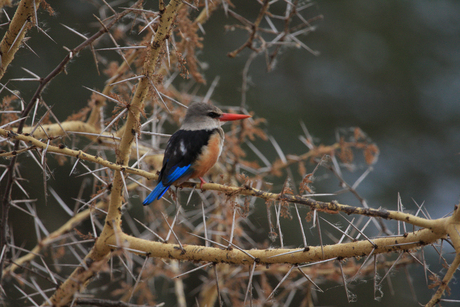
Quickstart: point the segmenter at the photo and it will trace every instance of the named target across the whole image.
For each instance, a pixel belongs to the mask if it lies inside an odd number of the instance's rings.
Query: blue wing
[[[203,147],[207,145],[210,137],[215,131],[215,130],[179,130],[174,133],[169,140],[165,150],[162,168],[160,172],[157,185],[147,198],[144,200],[143,205],[147,205],[156,200],[161,198],[172,184],[179,179],[188,176],[192,174],[194,170],[192,166],[197,159]]]
[[[193,171],[190,165],[182,167],[175,167],[171,169],[172,172],[164,177],[163,180],[160,180],[155,188],[148,196],[143,203],[144,206],[149,204],[155,200],[160,199],[166,192],[173,183],[181,177],[190,175]]]

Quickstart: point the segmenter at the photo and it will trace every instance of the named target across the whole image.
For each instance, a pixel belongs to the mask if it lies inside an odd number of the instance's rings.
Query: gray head
[[[190,104],[185,117],[181,129],[186,130],[211,130],[217,128],[221,126],[223,122],[237,120],[247,118],[252,116],[240,114],[224,113],[218,108],[210,104],[200,102]]]
[[[220,109],[210,104],[201,102],[197,102],[191,104],[188,109],[182,125],[181,129],[186,130],[201,130],[206,129],[210,130],[221,126],[219,119],[223,114],[223,113]]]

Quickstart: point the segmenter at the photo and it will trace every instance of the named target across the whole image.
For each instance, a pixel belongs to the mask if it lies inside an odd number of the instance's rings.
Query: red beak
[[[220,121],[230,121],[239,120],[251,117],[250,115],[239,114],[227,113],[223,113],[219,118]]]

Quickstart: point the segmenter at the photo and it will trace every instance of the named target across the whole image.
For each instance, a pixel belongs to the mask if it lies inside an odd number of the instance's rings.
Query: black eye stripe
[[[220,117],[220,114],[219,114],[215,112],[209,112],[207,115],[212,118],[216,118]]]

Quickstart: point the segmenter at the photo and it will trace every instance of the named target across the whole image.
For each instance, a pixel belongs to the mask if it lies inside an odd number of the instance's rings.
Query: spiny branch
[[[32,145],[36,148],[47,149],[47,153],[57,153],[77,158],[81,160],[97,163],[97,164],[108,167],[113,170],[139,175],[149,179],[153,179],[157,176],[142,170],[129,167],[114,163],[106,160],[100,157],[89,154],[81,150],[73,150],[68,148],[64,146],[57,146],[49,145],[36,139],[33,137],[20,134],[10,131],[4,129],[0,129],[0,135],[14,139],[19,141],[23,141],[28,144]],[[6,154],[13,156],[13,157],[17,156],[17,151],[15,151]]]
[[[78,213],[68,220],[67,222],[41,241],[27,254],[17,259],[9,266],[5,268],[4,273],[7,274],[16,270],[18,266],[24,263],[31,261],[42,249],[46,247],[53,242],[58,238],[64,234],[73,230],[76,226],[84,221],[88,218],[91,213],[91,209],[87,209]],[[95,208],[101,208],[107,205],[105,202],[100,202],[95,205]]]
[[[35,14],[35,8],[39,7],[41,0],[23,0],[18,4],[18,8],[14,16],[9,25],[9,28],[5,35],[0,43],[1,64],[0,69],[0,79],[2,78],[12,60],[14,59],[15,54],[23,42],[26,33],[29,28],[28,25],[32,20]]]
[[[431,244],[443,237],[443,234],[436,233],[428,229],[424,229],[410,233],[405,236],[400,236],[372,239],[377,247],[375,247],[367,240],[355,242],[320,246],[310,246],[306,248],[296,249],[273,249],[265,250],[253,249],[249,250],[231,249],[231,250],[212,247],[208,247],[193,245],[183,245],[182,248],[178,245],[151,241],[130,236],[126,234],[121,234],[120,237],[126,246],[128,251],[144,256],[203,262],[226,263],[243,265],[255,262],[262,265],[267,265],[277,263],[287,263],[294,264],[307,263],[330,259],[338,258],[342,259],[369,255],[370,253],[377,254],[415,249],[422,246]],[[112,237],[106,243],[116,245],[116,240]]]
[[[180,8],[183,4],[180,0],[171,0],[165,9],[160,11],[160,19],[156,34],[148,50],[143,69],[143,75],[138,84],[134,95],[130,105],[128,115],[123,133],[117,153],[117,165],[120,165],[123,169],[117,170],[113,179],[108,210],[102,233],[89,253],[85,258],[85,262],[89,264],[87,270],[77,269],[71,275],[64,283],[54,294],[51,298],[52,303],[57,306],[68,304],[72,296],[83,288],[92,276],[96,273],[98,268],[94,269],[89,266],[94,263],[98,264],[107,262],[110,256],[111,247],[106,242],[121,235],[121,207],[123,202],[124,186],[124,170],[128,165],[131,148],[138,126],[141,110],[144,110],[144,103],[149,90],[149,78],[154,74],[159,56],[166,38],[169,34],[177,13]]]
[[[246,196],[254,196],[269,201],[285,201],[289,203],[294,203],[310,207],[313,210],[320,210],[331,213],[343,212],[347,214],[356,214],[387,219],[392,219],[406,222],[421,227],[433,229],[440,225],[436,221],[422,218],[409,214],[397,211],[392,211],[384,209],[378,209],[357,207],[341,204],[335,201],[329,202],[323,202],[304,197],[297,195],[267,192],[256,189],[249,186],[239,187],[235,187],[212,183],[207,183],[202,185],[203,190],[211,190],[225,193],[229,197],[234,197],[239,195]],[[48,152],[60,153],[66,155],[75,157],[79,159],[96,163],[110,168],[119,172],[124,172],[139,175],[149,179],[158,179],[157,175],[137,169],[107,161],[100,157],[91,155],[79,150],[75,150],[49,145],[32,137],[18,134],[4,129],[0,129],[0,135],[23,141],[38,148],[47,149]],[[181,185],[181,187],[199,188],[200,184],[187,182]]]
[[[247,47],[251,49],[251,50],[258,51],[254,46],[253,42],[256,35],[258,31],[259,25],[262,19],[265,15],[266,14],[269,7],[270,1],[268,0],[264,0],[263,5],[261,9],[255,22],[251,23],[245,19],[245,23],[249,24],[248,25],[248,29],[250,26],[250,35],[247,41],[241,46],[236,50],[227,54],[230,57],[236,57],[243,49]],[[234,12],[229,10],[229,13],[234,17],[240,20],[244,20],[242,19],[244,18],[238,15]]]
[[[59,74],[64,71],[66,66],[74,56],[78,54],[80,51],[89,46],[98,38],[104,34],[123,17],[131,11],[126,10],[125,11],[115,16],[111,22],[87,40],[69,52],[69,53],[53,71],[46,77],[40,80],[40,83],[38,87],[30,101],[21,113],[21,118],[26,118],[32,109],[40,100],[41,93],[50,82]],[[15,181],[14,172],[14,167],[17,161],[17,156],[14,156],[11,160],[7,170],[8,176],[6,185],[2,201],[2,215],[0,229],[0,249],[7,245],[7,239],[8,231],[7,227],[10,204],[10,199],[14,181]],[[27,2],[29,8],[34,8],[33,1],[27,1],[23,0],[20,4],[20,8],[25,7]],[[31,12],[25,13],[19,10],[18,10],[15,15],[25,14],[21,17],[31,18]],[[21,120],[16,132],[21,133],[25,124],[25,120]],[[19,150],[19,140],[16,140],[14,147],[14,151]],[[3,265],[3,261],[0,264],[0,276],[2,275]],[[3,59],[2,61],[2,69],[6,69],[7,64],[3,65]],[[134,6],[138,6],[141,1],[138,1]],[[24,32],[20,35],[25,35],[25,30]],[[1,75],[3,75],[3,71],[1,71]],[[19,43],[16,47],[19,48]],[[2,53],[5,50],[1,49]],[[36,2],[38,5],[39,1]]]

